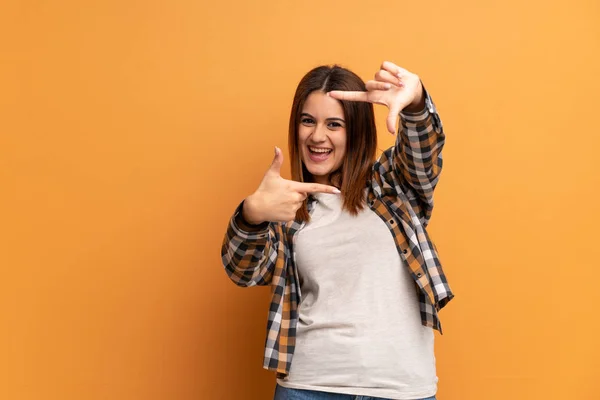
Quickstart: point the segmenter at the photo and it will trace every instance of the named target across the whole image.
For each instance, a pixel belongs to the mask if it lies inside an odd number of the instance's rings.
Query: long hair
[[[330,182],[341,190],[343,198],[343,208],[353,215],[357,215],[365,206],[364,190],[369,179],[376,154],[377,142],[376,127],[372,103],[362,102],[340,101],[343,109],[347,135],[345,156],[341,167],[337,170],[332,172],[329,177]],[[299,83],[295,93],[290,117],[288,142],[291,166],[292,179],[301,182],[312,182],[313,178],[302,161],[299,146],[298,133],[302,110],[306,100],[313,91],[321,91],[325,93],[333,90],[354,91],[366,91],[366,86],[362,79],[350,70],[335,65],[317,67],[307,73]],[[297,213],[296,218],[302,221],[310,220],[306,200]]]

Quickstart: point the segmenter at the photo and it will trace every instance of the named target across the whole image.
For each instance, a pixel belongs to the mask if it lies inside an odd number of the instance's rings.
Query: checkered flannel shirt
[[[443,272],[437,251],[426,230],[433,209],[433,193],[442,169],[442,150],[445,140],[442,124],[429,94],[425,91],[425,108],[421,113],[401,113],[401,126],[394,146],[384,152],[373,165],[371,177],[367,184],[367,204],[386,224],[394,239],[400,258],[405,262],[414,281],[420,305],[420,313],[423,325],[442,331],[437,312],[454,297]],[[249,226],[241,216],[243,201],[230,220],[221,250],[223,266],[230,279],[239,286],[271,285],[272,293],[267,328],[263,367],[277,372],[277,377],[283,377],[289,373],[295,347],[296,331],[301,294],[298,271],[295,262],[294,242],[297,234],[306,223],[282,223],[266,222],[258,226]],[[308,208],[310,214],[316,200],[309,195]]]

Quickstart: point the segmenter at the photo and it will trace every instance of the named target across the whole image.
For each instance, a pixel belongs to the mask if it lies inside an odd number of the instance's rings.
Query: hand
[[[283,179],[280,174],[281,166],[283,162],[283,156],[280,149],[276,147],[274,160],[265,175],[257,190],[245,200],[242,212],[242,215],[246,221],[252,224],[259,224],[266,221],[275,222],[285,222],[294,220],[296,216],[296,212],[302,205],[308,194],[318,192],[339,194],[340,192],[336,187],[314,183],[307,183],[299,182]]]
[[[390,133],[394,134],[396,131],[396,124],[398,116],[402,110],[413,111],[419,111],[424,107],[423,88],[420,79],[417,75],[410,72],[390,62],[386,61],[382,63],[379,71],[375,75],[375,79],[366,82],[367,92],[357,91],[332,91],[327,94],[338,100],[359,101],[382,104],[389,108],[389,112],[387,120],[387,127]]]

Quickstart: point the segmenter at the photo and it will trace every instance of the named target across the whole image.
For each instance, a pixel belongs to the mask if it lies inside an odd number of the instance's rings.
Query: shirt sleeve
[[[414,113],[402,112],[400,116],[401,122],[395,145],[391,152],[391,162],[394,172],[393,177],[399,181],[392,184],[399,184],[402,189],[408,196],[413,208],[424,226],[428,224],[433,208],[433,195],[443,166],[442,151],[445,141],[445,136],[442,124],[433,102],[428,92],[424,89],[425,107],[422,111]]]
[[[271,223],[266,222],[259,225],[249,225],[242,217],[243,201],[237,208],[229,223],[223,242],[221,252],[222,262],[226,272],[231,280],[239,286],[248,287],[259,285],[270,285],[272,278],[277,259],[279,240],[278,235]]]

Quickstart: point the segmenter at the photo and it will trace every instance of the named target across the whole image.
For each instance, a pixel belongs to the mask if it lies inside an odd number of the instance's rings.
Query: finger
[[[294,201],[297,203],[301,203],[307,198],[307,194],[303,192],[296,192],[294,197]]]
[[[397,120],[402,108],[402,104],[399,102],[395,102],[390,105],[389,115],[388,113],[387,122],[387,126],[388,130],[391,134],[395,134],[396,132],[396,128]]]
[[[281,150],[277,147],[275,147],[275,155],[271,165],[268,171],[269,173],[280,175],[281,165],[282,167],[283,161],[283,156]]]
[[[300,207],[296,208],[294,206],[291,211],[287,216],[288,224],[290,224],[294,223],[297,216],[297,212],[299,208]]]
[[[302,182],[290,181],[292,189],[298,192],[303,193],[323,193],[340,194],[341,192],[336,187],[328,185],[313,183],[306,183]]]
[[[382,90],[388,90],[393,86],[389,83],[385,82],[381,82],[373,80],[369,80],[371,81],[366,82],[366,85],[367,91]]]
[[[398,77],[389,72],[385,70],[379,70],[375,75],[375,80],[389,83],[398,86],[402,86],[402,83]]]
[[[336,90],[326,93],[331,97],[340,100],[353,101],[357,101],[368,102],[367,92],[357,91],[342,91]]]
[[[400,77],[404,75],[408,72],[406,69],[402,68],[395,64],[389,61],[384,61],[381,66],[381,69],[384,70],[388,71],[390,73],[395,76]]]

